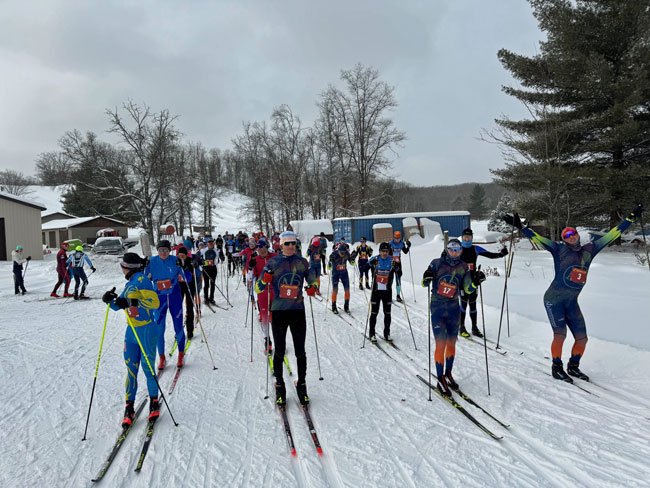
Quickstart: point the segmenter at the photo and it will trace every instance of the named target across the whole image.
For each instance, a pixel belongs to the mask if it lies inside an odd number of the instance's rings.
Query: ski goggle
[[[157,248],[158,253],[159,252],[163,252],[168,253],[170,252],[170,249],[165,247],[161,247]]]
[[[574,228],[567,228],[563,230],[562,234],[562,238],[565,239],[578,235],[577,230]]]
[[[462,247],[455,243],[451,245],[449,245],[446,247],[447,251],[451,253],[460,253],[462,249],[460,248]]]

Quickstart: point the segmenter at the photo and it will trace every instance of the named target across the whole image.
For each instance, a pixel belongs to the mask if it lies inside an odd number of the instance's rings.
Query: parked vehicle
[[[93,253],[98,254],[121,254],[125,251],[125,247],[121,237],[99,237],[95,242],[93,249]]]

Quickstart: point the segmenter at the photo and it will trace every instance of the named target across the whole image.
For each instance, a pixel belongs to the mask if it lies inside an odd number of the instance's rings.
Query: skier
[[[390,333],[392,296],[392,285],[395,272],[395,261],[392,260],[389,255],[391,248],[388,242],[381,242],[379,249],[379,255],[371,257],[368,262],[368,266],[372,271],[371,309],[371,313],[369,321],[369,337],[371,342],[376,343],[377,341],[375,331],[380,302],[382,302],[384,318],[384,338],[387,342],[392,340]]]
[[[92,272],[96,271],[87,255],[83,251],[83,247],[80,245],[75,248],[75,252],[68,257],[66,263],[70,265],[71,273],[75,280],[75,287],[73,296],[75,300],[82,299],[88,299],[84,292],[89,282],[83,267],[85,262],[88,264]],[[79,283],[82,282],[81,292],[78,293]]]
[[[280,253],[281,249],[280,240],[280,235],[276,230],[273,235],[271,239],[273,251],[277,253]]]
[[[318,286],[317,294],[320,295],[320,285],[321,265],[322,257],[320,253],[320,237],[313,237],[310,245],[307,251],[307,256],[309,259],[310,264],[310,268],[313,269],[316,274],[317,278],[317,288]]]
[[[309,296],[314,296],[317,287],[315,273],[311,271],[307,260],[296,255],[297,235],[291,231],[286,231],[281,234],[280,238],[283,254],[270,260],[264,268],[261,278],[256,282],[256,293],[260,293],[270,285],[273,291],[273,300],[271,306],[273,317],[272,326],[275,349],[273,360],[273,368],[276,381],[276,403],[281,406],[286,405],[286,389],[283,377],[283,359],[285,354],[287,329],[291,329],[296,357],[298,373],[297,390],[300,402],[303,406],[309,403],[306,385],[306,372],[307,362],[305,350],[306,324],[304,301],[302,291],[303,282],[307,283],[306,291]]]
[[[203,261],[203,274],[205,275],[204,292],[204,299],[207,304],[215,304],[214,297],[215,284],[217,276],[217,258],[224,262],[224,257],[222,253],[218,254],[215,248],[215,241],[209,236],[206,240],[207,240],[208,247],[202,251]]]
[[[183,271],[180,265],[180,259],[170,254],[171,245],[169,240],[160,240],[157,245],[158,255],[151,258],[145,268],[144,272],[154,283],[161,304],[154,314],[154,319],[158,328],[158,338],[159,370],[164,369],[166,363],[165,346],[165,339],[166,319],[168,308],[172,317],[176,340],[178,347],[178,356],[177,367],[183,367],[185,340],[185,335],[183,327],[183,308],[179,278],[183,276]]]
[[[372,256],[373,250],[366,242],[366,237],[361,237],[359,246],[354,251],[351,258],[355,259],[358,255],[359,283],[359,289],[363,291],[363,279],[365,275],[365,285],[367,289],[371,288],[368,275],[369,273],[368,259]]]
[[[134,404],[138,385],[137,381],[140,363],[144,362],[142,366],[147,380],[147,387],[150,399],[149,421],[155,421],[159,415],[158,387],[152,371],[158,337],[158,328],[153,318],[159,306],[159,298],[150,279],[142,273],[146,261],[137,254],[129,252],[123,256],[120,266],[125,278],[128,282],[119,296],[114,292],[115,288],[104,293],[102,300],[114,310],[126,310],[131,324],[135,329],[149,364],[142,356],[142,352],[131,327],[127,326],[125,334],[123,356],[127,371],[125,386],[126,392],[126,405],[122,427],[126,430],[132,423],[135,416]]]
[[[528,227],[524,227],[518,214],[503,216],[506,223],[518,228],[528,238],[551,253],[554,261],[555,275],[553,280],[544,295],[544,303],[554,335],[551,345],[552,365],[552,376],[557,379],[572,382],[572,376],[588,381],[589,377],[578,368],[586,347],[587,339],[586,325],[577,300],[586,282],[588,270],[594,258],[600,251],[619,238],[624,231],[630,227],[636,217],[640,217],[644,209],[641,204],[637,204],[627,218],[595,242],[581,245],[579,234],[575,228],[567,227],[561,232],[562,242],[556,242],[543,237]],[[563,368],[562,355],[563,344],[566,337],[567,325],[575,338],[566,372]]]
[[[422,285],[426,287],[431,283],[431,323],[436,343],[434,356],[438,383],[437,388],[444,396],[451,396],[450,389],[457,390],[458,386],[451,375],[455,354],[455,346],[458,334],[460,311],[458,296],[461,288],[468,294],[474,293],[481,282],[485,281],[485,276],[483,272],[479,271],[472,276],[467,265],[460,260],[462,248],[461,242],[455,238],[448,241],[445,255],[432,261],[423,276]]]
[[[474,273],[476,269],[476,264],[478,256],[482,256],[490,259],[494,259],[506,256],[508,252],[507,248],[504,246],[499,253],[490,252],[479,246],[473,245],[473,232],[471,228],[467,228],[463,230],[461,243],[463,248],[460,259],[469,266],[470,273]],[[460,334],[464,337],[469,337],[470,335],[467,331],[464,324],[465,323],[466,311],[469,303],[470,317],[472,325],[472,334],[480,338],[484,337],[477,326],[477,308],[476,304],[477,296],[476,292],[468,295],[461,289],[460,294],[461,305],[460,326]]]
[[[242,259],[243,269],[243,284],[251,283],[252,277],[248,273],[249,269],[248,262],[253,254],[256,254],[257,243],[255,238],[249,238],[246,247],[239,254]]]
[[[326,255],[328,242],[324,232],[320,232],[320,246],[319,248],[321,256],[321,261],[323,269],[323,274],[327,276],[326,261]]]
[[[265,352],[270,355],[272,352],[272,343],[269,333],[269,323],[272,319],[269,305],[273,299],[273,288],[269,288],[257,293],[257,300],[263,331],[265,338]],[[257,255],[251,257],[248,262],[248,266],[254,280],[258,280],[263,275],[263,271],[270,259],[276,257],[277,253],[269,251],[270,244],[266,238],[260,238],[257,244]]]
[[[236,241],[232,235],[225,235],[225,243],[226,255],[228,262],[228,277],[234,276],[235,272],[236,264],[233,255],[235,251]]]
[[[14,277],[15,293],[17,295],[22,294],[23,295],[27,293],[24,285],[23,274],[23,264],[31,260],[31,256],[24,258],[22,255],[24,249],[22,245],[18,245],[15,250],[12,250],[13,272]]]
[[[396,299],[398,302],[402,302],[401,293],[401,278],[402,274],[401,259],[401,253],[408,254],[411,244],[410,240],[402,241],[401,231],[395,231],[393,240],[389,243],[391,247],[391,256],[396,265],[395,264],[396,286]]]
[[[69,288],[71,280],[66,262],[67,260],[67,251],[69,246],[67,242],[62,242],[56,257],[57,265],[56,269],[58,276],[58,280],[50,296],[58,298],[57,290],[62,283],[64,283],[64,292],[63,297],[72,297],[73,295],[69,293]]]
[[[189,254],[188,249],[183,246],[177,249],[177,256],[180,260],[180,266],[183,271],[183,279],[179,282],[181,290],[181,295],[185,300],[185,325],[188,339],[192,339],[193,335],[195,319],[194,306],[194,298],[196,294],[196,285],[193,278],[194,274],[194,260]]]
[[[349,277],[347,269],[347,261],[354,266],[354,259],[350,256],[348,244],[340,241],[330,255],[328,266],[332,274],[332,312],[338,315],[338,310],[336,304],[338,289],[338,284],[340,280],[344,287],[344,309],[348,314],[350,311],[349,306],[350,294]]]

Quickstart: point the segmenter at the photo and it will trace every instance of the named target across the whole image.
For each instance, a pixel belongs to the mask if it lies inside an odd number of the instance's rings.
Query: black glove
[[[248,269],[255,267],[256,263],[256,259],[254,256],[250,258],[248,267],[250,268]]]
[[[96,268],[92,267],[91,266],[91,270],[94,272],[96,272]]]
[[[115,292],[115,287],[110,290],[105,292],[102,298],[102,301],[107,304],[108,304],[112,301],[117,298],[117,294]]]
[[[405,242],[408,247],[412,246],[411,245],[410,239],[409,241],[408,238]]]
[[[25,259],[28,261],[29,261],[33,258],[30,256],[29,256]]]
[[[397,269],[399,267],[399,263],[395,260],[392,260],[392,261],[391,265],[392,269]]]
[[[508,249],[504,246],[501,250],[500,252],[501,256],[505,256],[508,255]]]
[[[503,220],[508,224],[515,227],[520,230],[521,230],[523,226],[520,217],[517,212],[513,212],[515,213],[513,215],[507,214],[503,216]]]
[[[630,214],[629,217],[631,219],[635,219],[638,217],[640,217],[644,210],[643,204],[639,203],[634,207],[634,208]]]
[[[131,305],[129,304],[130,300],[124,297],[117,297],[114,302],[116,306],[120,309],[125,309],[127,308]]]
[[[472,283],[477,287],[483,282],[487,279],[485,275],[482,271],[478,271],[473,275],[472,279]]]

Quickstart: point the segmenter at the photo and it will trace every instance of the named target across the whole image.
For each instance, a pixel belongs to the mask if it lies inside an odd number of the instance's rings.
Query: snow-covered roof
[[[384,214],[378,214],[355,217],[344,217],[333,219],[338,220],[374,219],[381,218],[388,218],[429,217],[458,216],[468,216],[471,214],[467,211],[442,211],[438,212],[412,212],[406,213]]]
[[[376,229],[388,228],[392,229],[392,225],[388,223],[377,223],[372,226],[373,230]]]
[[[75,218],[69,219],[59,219],[50,221],[42,224],[42,230],[50,230],[73,227],[78,225],[98,218],[102,218],[110,220],[117,223],[123,224],[123,222],[107,217],[96,215],[98,216],[82,217]]]
[[[17,203],[20,203],[43,210],[47,209],[42,203],[8,193],[9,192],[0,191],[0,198],[2,198],[13,201]]]

